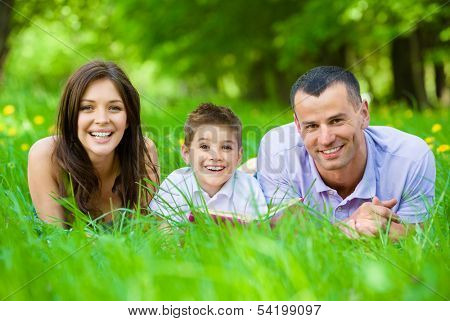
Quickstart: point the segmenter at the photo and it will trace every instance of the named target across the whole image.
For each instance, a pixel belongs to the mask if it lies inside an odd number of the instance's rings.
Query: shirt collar
[[[374,147],[371,139],[368,134],[364,130],[366,144],[367,148],[367,159],[364,173],[362,178],[351,195],[347,197],[348,199],[357,198],[366,199],[370,199],[374,197],[376,192],[376,182],[374,154]],[[314,187],[317,193],[331,191],[332,189],[324,183],[317,169],[313,159],[308,152],[308,157],[313,178],[314,183]]]
[[[356,187],[355,191],[348,197],[351,198],[370,199],[374,197],[376,193],[376,182],[375,159],[375,153],[373,143],[371,139],[368,134],[364,130],[366,144],[367,148],[367,158],[366,165],[363,177]]]
[[[322,179],[317,169],[313,159],[311,155],[308,152],[308,157],[313,178],[313,184],[315,189],[317,193],[319,193],[331,190],[333,190],[325,184]]]

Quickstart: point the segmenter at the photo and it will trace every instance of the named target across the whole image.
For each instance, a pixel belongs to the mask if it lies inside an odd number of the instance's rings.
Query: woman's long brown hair
[[[75,200],[80,210],[87,214],[96,217],[99,211],[92,199],[101,188],[101,183],[87,153],[79,140],[77,133],[79,110],[82,96],[90,83],[95,80],[106,78],[113,82],[125,105],[128,126],[115,152],[120,164],[120,174],[114,184],[114,189],[121,198],[122,206],[133,208],[137,206],[140,198],[142,205],[147,205],[151,198],[149,191],[139,185],[143,179],[148,177],[147,169],[151,170],[156,178],[155,184],[159,184],[158,172],[149,155],[143,135],[140,122],[140,101],[138,92],[133,86],[126,75],[114,62],[92,61],[82,66],[71,76],[67,82],[59,104],[59,112],[57,122],[57,136],[54,157],[63,170],[69,173],[72,181]],[[60,183],[62,197],[67,195],[62,177]]]

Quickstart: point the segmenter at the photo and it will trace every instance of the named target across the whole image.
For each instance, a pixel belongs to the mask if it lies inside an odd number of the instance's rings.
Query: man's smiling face
[[[356,106],[349,100],[346,86],[341,83],[336,83],[331,85],[317,97],[301,91],[297,92],[294,99],[294,117],[297,128],[304,142],[306,149],[313,159],[318,170],[322,174],[328,171],[337,171],[348,168],[355,164],[358,157],[365,157],[365,142],[363,129],[367,127],[369,122],[369,116],[367,104],[365,101]]]

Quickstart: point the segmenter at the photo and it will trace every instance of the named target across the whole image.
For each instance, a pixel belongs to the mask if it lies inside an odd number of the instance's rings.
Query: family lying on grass
[[[174,171],[160,185],[158,160],[155,144],[142,134],[140,119],[140,102],[138,93],[122,70],[112,62],[93,61],[83,66],[72,75],[67,83],[60,101],[56,135],[39,140],[30,149],[28,167],[28,180],[31,197],[38,215],[43,221],[62,226],[68,226],[74,221],[74,215],[61,204],[61,199],[72,201],[81,212],[104,222],[112,222],[114,210],[121,208],[144,209],[170,222],[189,220],[201,209],[247,222],[269,216],[273,226],[283,217],[283,206],[301,202],[309,215],[316,213],[336,224],[350,237],[375,236],[387,229],[391,238],[398,238],[429,217],[434,198],[435,172],[434,156],[423,140],[390,127],[369,126],[370,118],[367,101],[361,99],[359,84],[352,73],[338,67],[325,66],[314,68],[303,75],[292,85],[291,100],[294,122],[271,130],[262,139],[259,149],[256,174],[237,170],[242,158],[242,123],[230,109],[209,103],[203,104],[190,113],[184,127],[185,137],[181,150],[182,156],[188,166]]]

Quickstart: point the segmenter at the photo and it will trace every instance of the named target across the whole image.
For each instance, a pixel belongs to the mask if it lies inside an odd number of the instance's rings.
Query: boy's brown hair
[[[242,124],[239,118],[232,112],[230,108],[215,105],[211,103],[201,103],[194,111],[190,113],[184,127],[185,138],[184,143],[185,147],[190,147],[194,136],[198,128],[203,125],[224,125],[235,131],[237,138],[239,148],[242,146]]]

